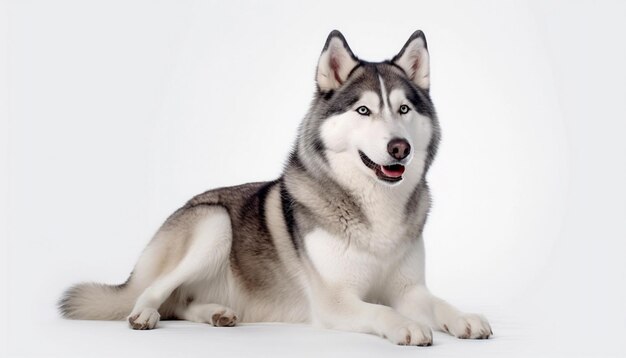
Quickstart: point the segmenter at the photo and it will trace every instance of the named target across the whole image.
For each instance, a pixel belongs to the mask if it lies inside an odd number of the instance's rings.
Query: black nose
[[[410,145],[406,139],[400,138],[393,138],[388,144],[387,148],[388,152],[391,156],[397,160],[401,160],[406,158],[410,153],[411,149]]]

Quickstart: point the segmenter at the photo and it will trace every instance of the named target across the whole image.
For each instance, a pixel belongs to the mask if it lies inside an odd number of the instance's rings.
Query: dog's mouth
[[[404,165],[399,164],[385,165],[385,166],[377,164],[370,159],[369,157],[359,150],[359,154],[361,159],[365,166],[373,170],[377,177],[381,180],[389,182],[397,182],[403,179],[402,174],[404,173],[405,169]]]

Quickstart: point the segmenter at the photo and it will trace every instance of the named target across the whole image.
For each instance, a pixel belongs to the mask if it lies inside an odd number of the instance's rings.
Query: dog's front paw
[[[392,342],[399,345],[426,346],[432,346],[432,330],[427,326],[414,322],[406,325],[406,326],[393,329],[390,333],[385,335],[386,338]]]
[[[128,321],[132,329],[137,330],[146,330],[155,329],[156,325],[160,318],[160,315],[156,309],[150,308],[145,308],[138,313],[133,313],[128,317]]]
[[[492,330],[487,320],[482,315],[472,314],[462,314],[451,321],[442,325],[443,330],[458,338],[465,339],[486,339],[493,335]]]

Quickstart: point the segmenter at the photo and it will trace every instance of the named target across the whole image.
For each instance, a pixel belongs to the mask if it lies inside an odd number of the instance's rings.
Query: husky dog
[[[426,346],[432,344],[432,328],[460,338],[488,338],[493,334],[489,324],[481,315],[463,313],[430,293],[425,284],[423,230],[431,200],[425,177],[435,155],[440,135],[438,122],[430,95],[429,55],[425,37],[421,31],[414,32],[399,53],[390,60],[378,63],[363,61],[355,56],[340,31],[331,31],[318,61],[316,76],[317,89],[310,110],[300,126],[295,144],[280,179],[211,190],[194,197],[169,217],[142,253],[131,275],[125,283],[117,286],[89,283],[78,284],[67,291],[59,303],[63,316],[73,319],[116,320],[127,319],[132,329],[154,329],[160,319],[181,319],[224,327],[234,326],[237,322],[303,322],[333,329],[377,334],[396,344]]]

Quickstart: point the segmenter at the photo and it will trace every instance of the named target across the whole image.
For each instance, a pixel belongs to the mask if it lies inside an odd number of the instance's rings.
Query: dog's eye
[[[361,106],[356,109],[356,110],[358,114],[365,116],[369,116],[371,112],[370,111],[366,106]]]
[[[409,112],[410,111],[410,107],[407,105],[401,105],[399,109],[399,113],[401,114],[405,114]]]

